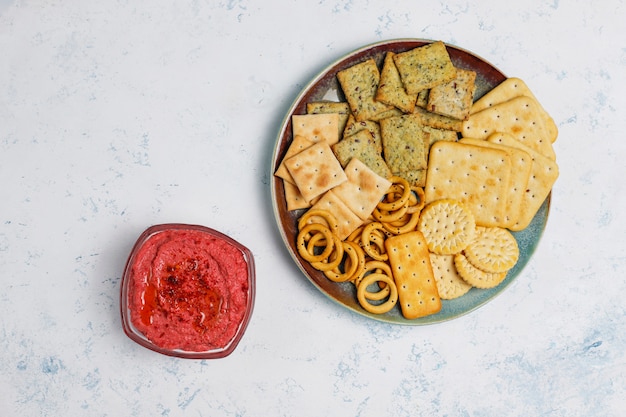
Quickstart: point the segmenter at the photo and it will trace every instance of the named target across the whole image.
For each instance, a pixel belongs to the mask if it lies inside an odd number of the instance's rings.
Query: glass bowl
[[[225,357],[233,352],[244,334],[253,310],[255,295],[255,272],[254,259],[250,250],[230,237],[208,227],[184,224],[161,224],[150,227],[141,234],[129,255],[122,278],[120,304],[123,329],[127,336],[144,347],[166,355],[184,358],[213,359]]]

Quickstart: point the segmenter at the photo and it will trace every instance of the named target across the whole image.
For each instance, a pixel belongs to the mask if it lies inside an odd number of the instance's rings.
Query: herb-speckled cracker
[[[407,94],[398,71],[392,57],[396,54],[392,52],[387,52],[384,59],[383,67],[381,71],[380,80],[376,95],[376,99],[382,102],[395,107],[406,113],[412,112],[416,104],[417,94]]]
[[[337,73],[337,78],[348,103],[356,120],[359,121],[369,120],[374,116],[382,112],[393,109],[393,107],[378,101],[375,98],[380,79],[380,75],[379,70],[374,59],[370,59],[354,65]]]
[[[362,130],[343,139],[333,146],[332,150],[343,167],[346,167],[352,158],[357,158],[380,176],[384,178],[390,178],[392,173],[381,155],[375,142],[368,130]]]
[[[461,120],[465,120],[469,117],[475,90],[475,86],[476,72],[469,70],[461,69],[457,69],[455,78],[447,82],[438,85],[430,89],[428,100],[427,109],[432,112],[457,119]]]
[[[429,140],[429,134],[423,130],[423,126],[415,115],[411,114],[384,119],[380,121],[381,133],[385,161],[393,173],[424,169],[427,167],[427,161]]]
[[[417,228],[423,235],[428,245],[430,252],[441,255],[450,255],[455,254],[463,250],[474,238],[476,226],[474,215],[463,203],[457,200],[447,199],[442,199],[426,204],[421,213]]]
[[[439,84],[449,81],[455,77],[456,73],[456,69],[453,64],[443,42],[438,41],[430,44],[415,48],[405,52],[397,53],[394,57],[394,61],[402,79],[405,89],[408,94],[418,94],[421,90],[429,89]]]
[[[350,114],[350,109],[348,103],[344,102],[323,101],[307,102],[307,114],[338,114],[338,133],[340,138],[345,127]]]
[[[343,132],[342,137],[345,138],[354,134],[362,130],[368,130],[370,133],[378,150],[379,153],[382,153],[382,140],[380,132],[380,128],[379,123],[371,120],[365,121],[357,122],[354,116],[350,115],[347,122]]]

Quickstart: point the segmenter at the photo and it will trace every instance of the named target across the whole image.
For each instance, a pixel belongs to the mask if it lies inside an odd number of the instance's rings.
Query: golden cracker
[[[454,264],[454,255],[438,255],[430,252],[430,259],[435,279],[437,283],[438,291],[441,299],[446,300],[454,299],[466,294],[472,287],[472,286],[462,279],[458,273]]]
[[[326,114],[316,114],[292,115],[292,128],[293,136],[302,136],[313,142],[325,142],[331,145],[338,142],[339,138],[339,115],[335,113],[330,113]]]
[[[459,253],[454,256],[454,262],[458,273],[464,281],[476,288],[485,289],[493,288],[500,284],[505,279],[507,274],[506,272],[494,273],[486,272],[479,269],[472,265],[467,259],[463,253]]]
[[[461,251],[473,240],[476,227],[475,219],[473,213],[461,202],[457,200],[446,199],[442,199],[427,204],[422,210],[417,228],[423,235],[428,245],[430,252],[441,255],[448,255],[455,254]]]
[[[498,273],[499,272],[506,272],[512,268],[517,262],[519,258],[519,248],[516,240],[512,234],[506,229],[497,227],[477,227],[475,239],[464,249],[464,253],[468,261],[477,268],[486,272]]]

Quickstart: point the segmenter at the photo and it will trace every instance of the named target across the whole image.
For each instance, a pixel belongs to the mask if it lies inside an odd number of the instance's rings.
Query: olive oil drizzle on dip
[[[240,250],[225,241],[197,230],[164,230],[150,237],[139,250],[132,265],[129,298],[132,324],[153,343],[161,348],[191,351],[205,351],[227,346],[236,334],[245,316],[248,299],[248,271],[246,262]]]

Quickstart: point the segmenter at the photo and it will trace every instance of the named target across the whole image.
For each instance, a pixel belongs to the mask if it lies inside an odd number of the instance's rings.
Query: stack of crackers
[[[396,281],[403,283],[398,288],[400,309],[406,318],[415,318],[436,313],[441,307],[441,300],[459,297],[472,288],[490,288],[501,283],[517,261],[519,253],[513,232],[525,229],[545,200],[559,174],[553,146],[558,134],[556,124],[522,80],[510,77],[474,103],[476,72],[454,66],[443,42],[438,41],[400,53],[387,52],[380,68],[373,59],[368,59],[336,73],[346,102],[316,101],[307,104],[307,114],[292,116],[292,141],[275,174],[283,180],[288,210],[325,210],[337,218],[339,239],[344,240],[360,227],[377,220],[371,215],[388,193],[396,179],[400,178],[423,198],[423,208],[415,228],[405,233],[385,236],[385,246]],[[308,222],[324,221],[314,216]]]

